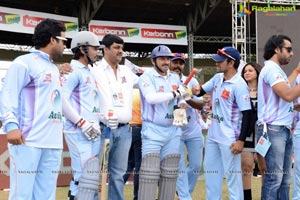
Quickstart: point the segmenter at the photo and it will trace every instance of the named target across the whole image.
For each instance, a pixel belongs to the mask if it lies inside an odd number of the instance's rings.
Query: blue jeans
[[[127,168],[127,164],[129,151],[131,143],[132,137],[129,125],[128,125],[117,128],[116,130],[111,130],[110,135],[110,145],[108,168],[109,178],[108,195],[108,199],[111,200],[124,200],[123,189],[124,191],[124,181],[123,177],[126,172]]]
[[[271,145],[265,157],[266,169],[263,186],[262,187],[262,199],[265,200],[275,200],[273,199],[287,200],[289,199],[290,181],[291,161],[293,141],[292,140],[292,136],[290,130],[284,126],[272,125],[267,124],[267,135],[271,144]],[[259,134],[261,136],[263,129],[261,125],[258,129]]]
[[[124,183],[125,181],[125,184],[128,179],[132,170],[134,169],[134,200],[137,200],[138,198],[139,177],[139,172],[141,164],[141,160],[142,156],[141,147],[142,143],[141,138],[141,127],[136,126],[132,126],[131,128],[132,132],[132,142],[129,153],[128,164],[127,170],[125,175],[124,176]]]
[[[293,188],[292,199],[295,200],[299,200],[300,198],[300,135],[299,130],[297,131],[295,130],[293,138],[294,146],[294,173]]]
[[[180,161],[180,169],[179,174],[176,185],[176,189],[178,193],[178,197],[182,200],[192,200],[191,195],[195,187],[200,171],[202,161],[203,149],[203,137],[200,132],[198,137],[196,137],[188,139],[181,139],[180,144],[180,152],[181,156]],[[188,156],[189,164],[187,168],[186,164],[186,157],[184,151],[184,146],[186,145]]]

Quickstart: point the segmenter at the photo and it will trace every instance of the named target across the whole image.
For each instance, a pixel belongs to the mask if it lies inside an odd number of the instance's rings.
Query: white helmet
[[[98,38],[94,33],[87,31],[83,31],[76,33],[73,37],[71,43],[71,50],[72,50],[77,47],[82,46],[93,46],[100,47],[100,44]]]

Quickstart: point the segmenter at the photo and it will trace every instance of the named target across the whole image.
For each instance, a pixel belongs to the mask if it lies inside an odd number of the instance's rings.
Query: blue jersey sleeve
[[[19,112],[18,114],[19,104],[19,96],[21,92],[23,87],[27,85],[30,81],[30,78],[28,74],[28,68],[26,64],[19,58],[18,57],[11,65],[8,70],[6,74],[4,83],[3,85],[1,98],[0,105],[2,115],[2,119],[4,130],[7,131],[5,126],[9,123],[19,124],[18,120]]]

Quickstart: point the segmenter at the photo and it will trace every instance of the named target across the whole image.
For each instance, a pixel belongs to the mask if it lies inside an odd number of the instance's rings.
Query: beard
[[[280,59],[278,60],[280,65],[287,65],[290,61],[290,59],[281,57],[282,58],[278,58]]]

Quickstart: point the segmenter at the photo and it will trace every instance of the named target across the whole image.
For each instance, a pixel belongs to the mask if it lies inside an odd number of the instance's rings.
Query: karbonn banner
[[[92,20],[89,25],[89,30],[95,33],[99,38],[99,40],[102,40],[103,36],[109,33],[117,35],[121,37],[127,43],[137,43],[160,44],[183,45],[187,45],[187,32],[185,26],[162,25],[152,24],[145,24],[121,22],[106,21],[102,21]],[[46,18],[52,18],[63,22],[66,28],[66,37],[71,38],[78,31],[79,27],[78,28],[77,18],[64,16],[24,10],[8,8],[4,7],[0,7],[0,30],[22,33],[33,34],[35,26],[41,21]]]
[[[45,19],[46,18],[50,18],[62,21],[66,28],[66,36],[70,38],[71,37],[75,34],[78,30],[77,18],[57,15],[38,12],[36,12],[25,10],[15,9],[3,7],[0,7],[0,30],[22,33],[33,34],[35,26],[41,21]]]
[[[98,21],[94,20],[89,23],[89,30],[94,33],[102,40],[103,36],[107,34],[114,34],[119,36],[123,38],[125,42],[132,43],[138,43],[159,44],[185,45],[187,45],[187,37],[186,26],[161,25],[153,24],[128,23],[124,22],[102,21]]]

